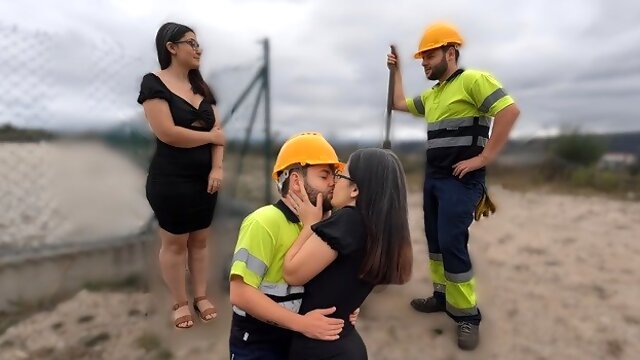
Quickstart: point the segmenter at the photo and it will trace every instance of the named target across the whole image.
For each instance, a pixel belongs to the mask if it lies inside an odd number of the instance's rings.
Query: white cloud
[[[389,43],[396,43],[401,53],[406,92],[410,96],[430,86],[412,55],[424,27],[430,22],[443,18],[458,24],[466,40],[461,60],[464,67],[484,69],[495,74],[524,110],[514,134],[524,136],[545,133],[570,124],[588,130],[603,131],[637,130],[635,99],[640,91],[640,4],[628,1],[608,2],[601,0],[538,1],[519,4],[504,0],[426,3],[422,1],[342,1],[334,0],[290,1],[225,0],[212,2],[192,1],[63,1],[25,0],[0,3],[1,86],[0,122],[11,121],[19,125],[57,127],[107,124],[142,116],[136,100],[140,76],[158,67],[153,41],[158,27],[165,21],[178,21],[194,27],[204,48],[203,73],[215,73],[213,85],[220,97],[222,112],[241,91],[260,62],[261,50],[260,39],[269,36],[272,48],[272,91],[274,131],[281,133],[312,129],[354,138],[381,137],[384,120],[387,74],[385,58]],[[399,139],[424,138],[423,126],[406,115],[394,115],[393,135]],[[240,133],[247,123],[239,117],[234,128]],[[250,111],[244,108],[241,113],[246,117]],[[240,65],[239,71],[228,69]]]

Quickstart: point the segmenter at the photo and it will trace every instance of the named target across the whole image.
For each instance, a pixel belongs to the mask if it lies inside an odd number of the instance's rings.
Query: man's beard
[[[307,194],[312,205],[316,206],[317,199],[317,195],[321,192],[312,187],[307,181],[305,178],[305,188],[307,192]],[[323,199],[322,207],[323,213],[329,211],[333,209],[333,207],[331,204],[331,200],[326,194],[322,193],[322,201]]]
[[[443,57],[442,61],[436,65],[437,66],[431,68],[431,73],[426,77],[430,80],[437,80],[441,78],[443,74],[445,74],[448,69],[448,64],[446,58],[447,57]]]

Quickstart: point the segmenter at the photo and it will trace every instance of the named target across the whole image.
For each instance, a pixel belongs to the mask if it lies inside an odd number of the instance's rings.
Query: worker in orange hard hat
[[[485,166],[494,160],[507,141],[508,136],[519,114],[519,109],[497,80],[489,73],[459,68],[460,48],[465,44],[459,31],[451,24],[440,22],[426,28],[414,56],[419,59],[428,79],[438,81],[433,87],[412,98],[405,98],[398,57],[393,48],[387,59],[387,66],[395,72],[394,79],[393,108],[425,119],[428,133],[423,201],[425,231],[429,250],[429,267],[434,289],[432,297],[413,299],[411,305],[415,310],[428,313],[444,311],[458,323],[458,346],[465,350],[472,350],[478,345],[481,316],[476,297],[474,273],[467,246],[469,235],[468,229],[472,222],[495,211],[493,204],[487,196],[485,185]]]
[[[236,360],[261,359],[285,360],[289,358],[290,345],[295,331],[315,340],[335,341],[344,327],[344,319],[332,318],[336,308],[319,309],[299,314],[305,287],[289,285],[284,279],[284,258],[299,236],[312,224],[303,224],[298,205],[287,200],[291,194],[308,200],[326,218],[332,209],[331,200],[335,184],[335,178],[344,168],[332,146],[320,133],[306,132],[290,137],[281,148],[274,166],[272,177],[276,182],[282,198],[274,204],[263,206],[247,216],[241,224],[230,270],[230,300],[233,307],[229,346],[231,358]],[[352,323],[356,322],[357,310],[349,319]]]

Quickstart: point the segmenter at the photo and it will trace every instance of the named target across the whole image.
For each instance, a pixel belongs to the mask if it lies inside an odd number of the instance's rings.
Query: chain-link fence
[[[155,148],[155,141],[140,106],[135,103],[140,80],[143,74],[156,68],[155,58],[128,51],[121,40],[102,35],[53,32],[0,23],[0,45],[6,50],[1,52],[0,115],[0,126],[0,245],[0,258],[9,258],[47,249],[83,246],[121,239],[148,229],[153,216],[145,198],[144,181],[149,160]],[[265,63],[260,58],[217,69],[201,69],[218,95],[220,112],[226,119],[225,131],[231,143],[225,149],[225,180],[222,195],[232,196],[255,205],[263,203],[266,188],[264,146],[264,100],[258,108],[254,106],[261,89],[255,86],[247,95],[246,100],[231,113],[230,109]],[[249,119],[255,110],[259,113],[251,126]],[[241,174],[238,166],[242,161],[243,169]],[[244,148],[244,158],[238,155]],[[70,132],[74,140],[68,140]]]

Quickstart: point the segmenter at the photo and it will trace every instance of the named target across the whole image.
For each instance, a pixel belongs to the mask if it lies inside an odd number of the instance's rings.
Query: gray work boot
[[[427,313],[441,312],[445,311],[445,304],[439,301],[433,296],[426,298],[417,298],[412,300],[410,304],[415,310],[420,312]]]
[[[458,337],[458,347],[463,350],[474,350],[478,346],[479,340],[479,325],[475,325],[467,322],[459,322],[457,331]]]

